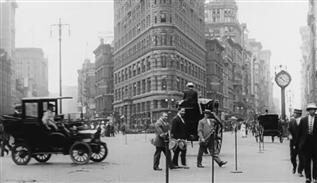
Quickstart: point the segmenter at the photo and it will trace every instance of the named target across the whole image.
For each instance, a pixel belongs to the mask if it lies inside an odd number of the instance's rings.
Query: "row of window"
[[[203,20],[200,19],[199,22],[199,24],[194,24],[194,21],[191,21],[191,24],[189,23],[176,13],[175,16],[175,24],[180,27],[180,29],[189,35],[189,37],[196,41],[199,45],[203,46],[204,44],[205,39],[204,34],[204,24]],[[194,25],[194,29],[193,27]]]
[[[165,68],[174,69],[182,72],[183,73],[190,75],[200,80],[204,80],[204,79],[206,72],[201,68],[192,63],[186,59],[181,57],[177,55],[174,59],[170,57],[174,57],[167,53],[163,53],[151,57],[149,56],[131,64],[124,68],[114,73],[114,84],[118,84],[119,83],[124,82],[136,76],[152,69],[161,68]]]
[[[175,109],[176,108],[177,100],[173,98],[174,99],[165,99],[149,101],[132,104],[129,109],[129,106],[117,107],[114,110],[120,114],[128,114],[128,109],[129,111],[130,109],[131,116],[138,117],[151,117],[149,116],[148,116],[150,111],[153,109],[167,108],[171,108]]]
[[[141,21],[139,22],[141,23],[133,24],[131,22],[131,25],[136,25],[128,31],[126,27],[128,27],[123,24],[123,25],[119,22],[116,28],[119,36],[118,41],[115,42],[115,50],[119,49],[138,35],[151,25],[151,15],[147,15],[146,18]],[[154,24],[161,23],[172,23],[172,16],[169,14],[163,11],[161,11],[156,14],[153,14],[154,20]]]
[[[189,40],[186,38],[182,36],[176,35],[178,34],[173,35],[169,35],[165,32],[160,32],[162,33],[157,33],[152,36],[150,34],[146,35],[141,39],[128,47],[127,47],[115,56],[114,60],[115,64],[121,64],[125,65],[125,63],[129,63],[133,60],[139,57],[148,50],[151,46],[151,45],[158,46],[176,46],[176,47],[184,50],[184,54],[195,55],[199,58],[204,59],[204,52],[201,50]],[[153,40],[150,39],[152,38]]]
[[[165,90],[178,91],[180,92],[185,90],[185,86],[189,81],[180,77],[172,76],[163,77],[163,78],[158,76],[154,76],[132,83],[131,83],[121,87],[114,90],[114,101],[118,101],[126,99],[130,99],[132,97],[151,92],[152,91],[163,91]],[[201,85],[197,84],[196,87],[197,91],[203,96],[205,95],[205,88]]]

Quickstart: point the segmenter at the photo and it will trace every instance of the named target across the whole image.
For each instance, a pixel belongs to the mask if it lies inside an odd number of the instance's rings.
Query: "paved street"
[[[152,160],[154,152],[154,148],[149,141],[154,134],[142,135],[128,135],[127,144],[125,144],[125,138],[121,135],[102,139],[107,142],[109,150],[108,156],[104,162],[100,163],[91,163],[87,165],[81,166],[73,164],[69,156],[55,155],[45,164],[40,164],[33,160],[26,166],[16,166],[9,155],[1,159],[1,167],[0,182],[100,182],[165,182],[165,159],[162,155],[160,167],[164,170],[160,172],[152,170]],[[224,134],[224,138],[221,156],[222,159],[228,161],[228,164],[221,168],[215,167],[215,182],[295,182],[304,182],[304,179],[291,174],[291,165],[289,161],[288,140],[282,144],[278,142],[271,143],[270,138],[266,138],[265,149],[264,153],[259,153],[258,145],[253,137],[243,138],[238,137],[239,151],[238,169],[244,172],[240,174],[234,174],[230,172],[234,169],[234,135],[229,132]],[[211,165],[210,156],[204,156],[203,163],[206,168],[198,169],[195,165],[198,145],[195,143],[193,148],[189,145],[188,155],[187,159],[190,169],[179,169],[170,171],[170,182],[211,182]]]

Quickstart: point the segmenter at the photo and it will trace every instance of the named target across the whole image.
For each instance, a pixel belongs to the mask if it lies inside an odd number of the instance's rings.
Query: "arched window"
[[[162,23],[166,23],[166,18],[167,20],[166,15],[166,13],[161,13],[160,16],[160,22]]]

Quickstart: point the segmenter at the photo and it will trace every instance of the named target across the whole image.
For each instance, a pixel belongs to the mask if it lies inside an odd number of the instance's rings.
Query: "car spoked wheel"
[[[99,162],[103,161],[106,157],[108,153],[108,151],[107,147],[105,143],[98,143],[100,144],[95,144],[91,146],[92,150],[91,158],[90,159],[95,162]]]
[[[34,160],[35,159],[39,162],[43,163],[48,161],[50,159],[51,155],[52,154],[37,154],[34,156]]]
[[[91,152],[92,152],[90,147],[87,143],[83,142],[76,142],[71,146],[70,151],[70,155],[73,162],[77,164],[87,164],[89,161],[91,157]]]
[[[27,165],[31,158],[31,154],[30,149],[26,144],[16,144],[12,149],[12,158],[14,162],[18,165]]]

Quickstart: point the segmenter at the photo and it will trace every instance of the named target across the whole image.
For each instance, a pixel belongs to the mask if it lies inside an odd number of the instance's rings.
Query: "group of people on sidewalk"
[[[185,114],[185,108],[179,108],[177,115],[173,119],[171,123],[171,129],[167,120],[168,118],[168,114],[164,112],[162,114],[158,121],[155,124],[156,135],[152,142],[152,143],[156,148],[154,155],[153,169],[157,171],[162,170],[159,166],[161,151],[165,154],[170,169],[183,168],[189,169],[188,165],[186,161],[186,139],[187,135],[186,128],[186,124],[183,118]],[[219,157],[217,153],[214,153],[214,144],[212,136],[215,134],[215,123],[220,122],[218,117],[214,113],[209,110],[204,110],[204,118],[199,121],[197,130],[199,138],[199,148],[197,158],[197,168],[204,168],[202,161],[203,153],[208,150],[211,156],[213,156],[216,163],[221,167],[227,163],[226,161],[222,161]],[[176,146],[173,150],[173,158],[171,158],[171,152],[166,144],[170,139],[175,139],[179,141],[185,142],[185,146],[184,144]],[[182,166],[179,166],[178,161],[179,154],[181,158],[181,162]]]
[[[291,162],[293,166],[292,171],[294,175],[297,172],[300,177],[304,177],[303,172],[304,170],[306,179],[306,183],[317,183],[317,124],[316,119],[317,121],[316,114],[317,108],[316,104],[312,103],[307,105],[306,109],[308,113],[305,117],[301,117],[302,115],[302,110],[296,109],[295,108],[293,116],[290,120],[289,127],[290,137],[289,135],[290,143],[290,152]],[[297,156],[298,158],[298,164],[297,161]]]

